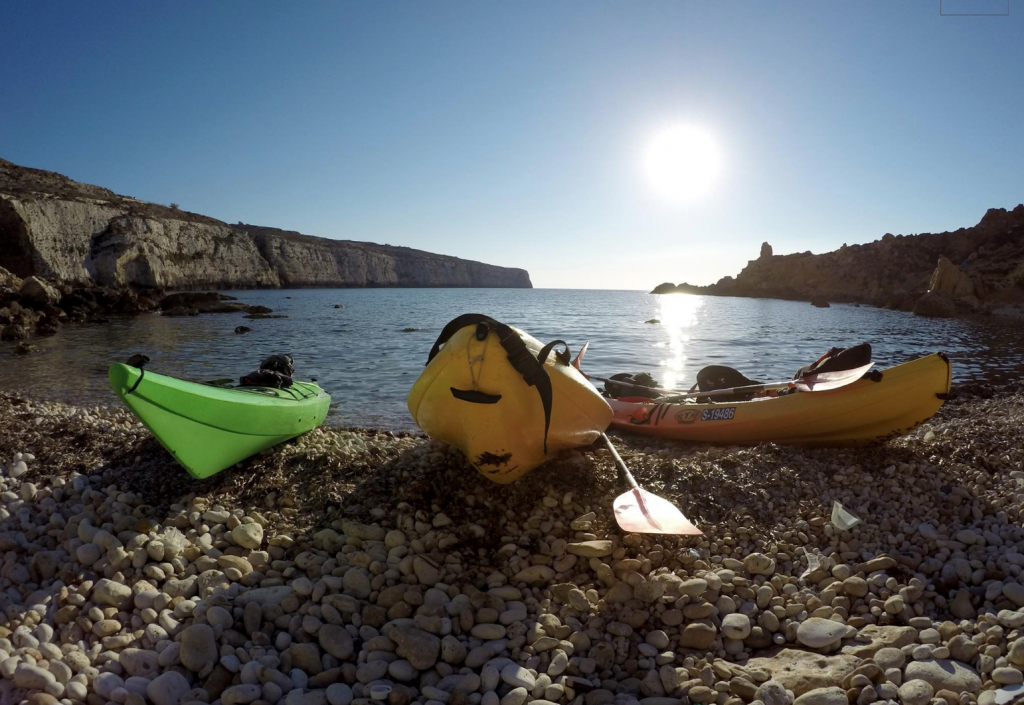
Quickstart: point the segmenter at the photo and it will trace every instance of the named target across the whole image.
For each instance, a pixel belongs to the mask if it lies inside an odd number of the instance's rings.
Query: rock
[[[309,675],[315,675],[321,672],[322,668],[321,654],[317,645],[313,643],[294,643],[285,651],[291,658],[292,667],[303,671]]]
[[[99,579],[93,588],[91,596],[92,600],[98,604],[116,607],[120,609],[130,606],[132,598],[132,593],[131,588],[123,584],[115,582],[105,578]]]
[[[219,655],[214,631],[208,624],[192,624],[182,631],[180,642],[181,646],[180,657],[182,665],[191,671],[198,673],[211,664],[217,662]]]
[[[390,635],[392,639],[398,646],[397,653],[406,659],[417,669],[421,671],[431,669],[436,662],[441,649],[441,639],[434,635],[414,627],[394,628]]]
[[[26,663],[21,663],[17,667],[14,673],[13,681],[16,687],[32,690],[42,690],[50,684],[57,682],[55,676],[47,670],[38,666],[30,665]]]
[[[243,593],[236,599],[236,604],[244,607],[251,603],[255,603],[265,607],[268,605],[279,605],[286,599],[296,593],[291,586],[273,586],[271,587],[253,589]]]
[[[0,341],[21,341],[28,337],[28,333],[23,326],[16,324],[10,324],[0,328]]]
[[[331,624],[322,625],[317,634],[320,645],[327,653],[341,661],[347,661],[353,656],[354,648],[352,637],[344,627]]]
[[[837,687],[828,687],[811,690],[797,697],[793,705],[847,705],[848,701],[845,689]]]
[[[755,694],[755,698],[767,705],[790,705],[791,699],[786,691],[786,687],[780,682],[775,680],[767,680],[758,687]]]
[[[824,299],[812,299],[810,303],[812,306],[820,308],[829,308],[830,306],[829,302]]]
[[[1020,638],[1015,640],[1011,643],[1007,652],[1007,657],[1010,662],[1015,665],[1020,666],[1024,665],[1024,638]],[[960,661],[971,662],[971,658],[966,659],[958,658],[951,647],[951,654]]]
[[[506,628],[499,624],[477,624],[472,628],[471,633],[476,638],[487,641],[501,639],[506,636]]]
[[[722,635],[727,638],[743,640],[750,634],[751,628],[750,618],[746,614],[733,613],[725,616],[722,621]]]
[[[797,631],[797,640],[803,645],[817,649],[826,648],[838,642],[846,633],[845,625],[831,620],[812,617],[801,623]]]
[[[353,567],[348,570],[343,577],[343,586],[346,593],[347,594],[358,599],[365,600],[371,595],[372,589],[370,577],[367,571],[363,568]]]
[[[690,688],[687,695],[691,703],[696,703],[700,705],[709,705],[717,700],[717,691],[713,688],[701,685],[697,685]]]
[[[451,635],[447,635],[442,639],[441,646],[441,659],[446,663],[457,666],[461,665],[466,661],[467,655],[467,648],[458,639]]]
[[[1002,591],[1003,595],[1018,607],[1024,607],[1024,585],[1014,581],[1008,581],[1003,584]]]
[[[234,331],[237,334],[244,334],[250,332],[251,328],[247,326],[241,325],[235,328]]]
[[[566,547],[566,551],[571,554],[587,558],[599,558],[611,555],[613,550],[613,543],[609,540],[592,540],[574,543],[569,543]]]
[[[441,576],[441,571],[435,563],[420,555],[416,555],[413,560],[413,569],[418,581],[423,585],[432,586],[440,582]]]
[[[776,566],[775,560],[761,553],[751,553],[744,557],[743,564],[746,571],[752,575],[764,575],[769,576],[774,574]]]
[[[326,697],[330,705],[351,705],[353,698],[353,694],[351,688],[347,685],[343,683],[336,683],[329,686],[326,690]]]
[[[36,308],[42,308],[48,305],[55,305],[60,301],[61,295],[57,289],[46,281],[35,276],[31,276],[23,280],[19,289],[19,294],[23,303],[27,303]]]
[[[904,672],[906,681],[917,679],[926,681],[936,690],[945,689],[960,693],[974,693],[980,690],[982,683],[977,671],[965,664],[947,659],[935,660],[930,659],[910,662]]]
[[[773,257],[773,249],[771,245],[767,242],[763,242],[761,246],[759,255],[759,259],[765,259]]]
[[[262,689],[259,685],[253,684],[241,684],[228,687],[222,692],[220,700],[225,705],[248,705],[261,697],[262,693]]]
[[[714,646],[717,635],[717,631],[714,626],[702,623],[691,623],[685,627],[679,639],[679,644],[681,648],[701,650],[706,650],[710,649]]]
[[[906,660],[906,656],[901,649],[888,647],[879,650],[874,656],[874,662],[884,671],[893,668],[902,669]]]
[[[953,660],[965,663],[971,663],[978,654],[978,647],[967,635],[959,634],[952,637],[947,644],[948,649]],[[1012,647],[1010,653],[1013,654]]]
[[[973,606],[969,590],[965,589],[961,589],[957,591],[950,607],[950,613],[961,619],[972,619],[976,617],[976,611]]]
[[[119,662],[127,673],[131,676],[143,677],[151,679],[160,674],[160,669],[158,660],[159,656],[158,652],[134,648],[126,648],[120,653]]]
[[[167,671],[152,680],[146,688],[146,695],[153,705],[179,705],[182,697],[190,688],[189,683],[182,674],[176,671]]]
[[[55,280],[122,287],[184,289],[204,284],[211,287],[241,288],[397,286],[470,286],[531,288],[526,270],[501,267],[405,248],[369,243],[357,243],[307,236],[276,229],[239,224],[231,225],[207,217],[114,194],[107,189],[75,182],[61,175],[34,170],[4,162],[0,164],[0,181],[4,201],[3,228],[15,240],[3,240],[5,262],[15,256],[8,252],[20,249],[31,253],[32,268]]]
[[[524,688],[528,691],[532,691],[536,684],[536,680],[529,670],[514,663],[510,663],[503,668],[500,674],[501,680],[513,687],[520,687]]]
[[[898,691],[900,702],[904,705],[926,705],[931,699],[935,689],[927,681],[916,679],[905,682],[899,687]]]
[[[972,296],[982,299],[985,295],[984,291],[978,288],[974,281],[968,273],[955,265],[946,256],[940,256],[936,267],[929,282],[928,292],[938,294],[954,300]]]
[[[918,316],[944,318],[956,316],[956,307],[952,300],[941,294],[928,292],[924,294],[916,303],[913,309],[913,313]]]
[[[746,665],[748,672],[762,670],[770,674],[770,678],[779,682],[797,695],[816,689],[841,686],[844,680],[861,662],[857,657],[846,655],[835,655],[827,656],[795,649],[782,648],[768,651],[764,656],[750,659]]]
[[[879,650],[886,647],[900,648],[916,642],[917,636],[917,630],[910,626],[868,625],[859,630],[856,639],[857,643],[850,643],[842,647],[842,653],[862,658],[870,658]]]
[[[500,705],[523,705],[527,700],[529,693],[527,689],[523,687],[516,687],[511,690],[504,696],[500,700]]]
[[[263,539],[263,527],[259,524],[255,522],[247,524],[241,524],[232,529],[231,534],[232,539],[240,546],[249,549],[258,549],[262,543]]]
[[[418,670],[412,666],[410,662],[404,659],[399,659],[389,663],[387,671],[389,676],[398,681],[405,682],[410,682],[416,679],[419,674]]]
[[[1024,683],[1024,676],[1018,668],[1005,666],[995,668],[991,673],[992,680],[1003,685],[1014,685]]]
[[[551,567],[543,565],[534,565],[520,571],[513,577],[513,582],[523,582],[532,585],[540,585],[545,584],[554,578],[555,572]]]

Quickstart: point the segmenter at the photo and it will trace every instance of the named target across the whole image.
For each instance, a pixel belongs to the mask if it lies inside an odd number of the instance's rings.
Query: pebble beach
[[[606,451],[594,447],[565,453],[511,486],[493,485],[468,466],[458,452],[416,435],[360,429],[321,428],[202,482],[190,478],[126,409],[79,407],[0,394],[0,705],[176,705],[188,703],[215,705],[409,705],[550,705],[832,705],[882,703],[961,705],[1007,703],[1024,680],[1024,388],[993,390],[960,387],[937,416],[905,437],[861,449],[740,448],[674,444],[617,435],[616,444],[642,486],[674,501],[705,535],[685,538],[623,534],[612,519],[612,499],[626,489]],[[862,519],[846,531],[831,522],[835,501]]]

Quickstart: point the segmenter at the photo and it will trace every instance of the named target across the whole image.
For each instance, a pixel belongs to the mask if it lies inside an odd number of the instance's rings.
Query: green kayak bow
[[[124,364],[112,364],[109,369],[109,381],[114,391],[173,456],[196,478],[208,477],[256,453],[307,432],[322,423],[326,417],[331,397],[314,383],[295,382],[286,389],[259,387],[224,388],[199,384],[157,374]]]

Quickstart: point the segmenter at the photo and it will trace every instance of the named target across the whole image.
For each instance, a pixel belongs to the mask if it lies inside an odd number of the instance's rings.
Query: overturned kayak
[[[626,397],[608,400],[614,412],[612,426],[621,430],[645,435],[691,441],[737,444],[753,444],[764,442],[799,445],[860,445],[904,433],[931,417],[941,406],[949,391],[951,380],[950,364],[945,354],[937,353],[868,375],[852,384],[827,391],[799,392],[749,401],[660,403],[649,399]]]
[[[114,391],[173,456],[196,478],[208,477],[260,451],[305,433],[322,423],[328,412],[331,397],[316,384],[296,382],[286,389],[263,387],[224,388],[190,382],[149,372],[124,364],[112,364],[109,369],[109,381]]]

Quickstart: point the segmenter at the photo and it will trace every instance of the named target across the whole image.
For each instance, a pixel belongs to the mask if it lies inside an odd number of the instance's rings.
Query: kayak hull
[[[945,355],[938,353],[883,370],[879,381],[864,378],[844,387],[828,391],[798,392],[772,398],[740,402],[658,404],[649,400],[608,399],[614,411],[612,426],[616,429],[644,435],[689,441],[734,444],[754,444],[765,442],[793,445],[862,445],[905,433],[937,413],[949,391],[951,380],[950,363]]]
[[[197,479],[208,477],[263,450],[300,435],[320,425],[326,417],[331,397],[315,384],[299,382],[284,390],[258,387],[231,389],[194,383],[146,371],[140,382],[141,370],[124,364],[114,364],[108,369],[111,388],[184,468]]]

